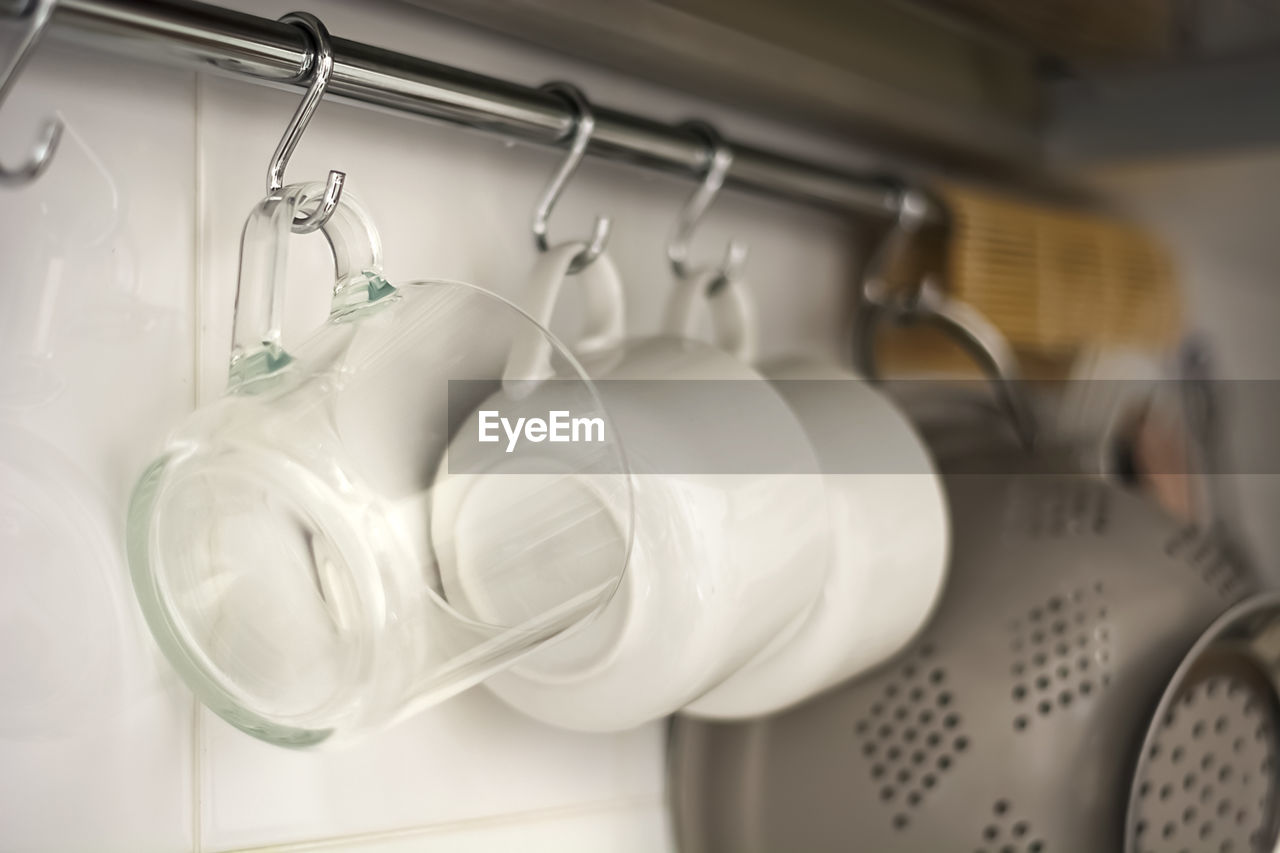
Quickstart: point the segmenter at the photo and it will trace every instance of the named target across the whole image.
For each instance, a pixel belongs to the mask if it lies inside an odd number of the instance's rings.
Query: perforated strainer
[[[1132,786],[1125,836],[1127,853],[1174,853],[1185,850],[1212,853],[1269,853],[1276,848],[1278,830],[1276,760],[1280,742],[1280,703],[1277,696],[1277,679],[1280,675],[1280,593],[1266,593],[1242,602],[1217,621],[1194,646],[1171,681],[1155,713],[1142,748]]]
[[[681,718],[673,724],[672,783],[682,851],[895,853],[1100,853],[1123,848],[1126,801],[1140,745],[1170,676],[1200,633],[1251,586],[1243,573],[1210,538],[1179,527],[1146,501],[1101,481],[1058,473],[1039,473],[1041,455],[968,458],[963,471],[942,461],[955,529],[953,570],[936,615],[924,634],[901,657],[872,675],[780,716],[741,725],[711,725]],[[1262,763],[1276,750],[1270,729],[1265,750],[1255,739],[1265,704],[1248,704],[1243,673],[1228,679],[1225,664],[1215,679],[1187,688],[1199,717],[1174,709],[1167,729],[1154,735],[1157,756],[1143,764],[1149,794],[1142,801],[1148,833],[1176,820],[1178,843],[1133,850],[1254,851],[1244,843],[1270,819],[1258,817],[1271,783]],[[1212,746],[1212,767],[1202,768],[1206,748],[1174,754],[1183,740]],[[1227,826],[1215,814],[1226,797],[1234,823],[1244,808],[1244,824]],[[1248,763],[1232,752],[1239,738],[1247,742]]]

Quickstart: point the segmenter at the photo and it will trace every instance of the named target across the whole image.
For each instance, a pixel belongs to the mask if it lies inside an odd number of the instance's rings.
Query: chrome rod
[[[135,58],[149,59],[274,85],[304,86],[312,60],[302,30],[287,24],[187,0],[60,0],[49,35]],[[326,97],[461,125],[548,145],[558,145],[570,137],[575,118],[563,99],[544,91],[336,37],[333,41],[335,62]],[[847,212],[888,218],[897,215],[902,186],[889,176],[857,175],[779,155],[733,141],[734,161],[727,185]],[[600,106],[588,153],[698,178],[705,173],[710,155],[704,140],[694,132]],[[0,17],[17,18],[28,5],[29,0],[0,0]]]

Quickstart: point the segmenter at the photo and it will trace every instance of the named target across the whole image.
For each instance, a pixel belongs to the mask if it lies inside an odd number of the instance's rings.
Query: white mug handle
[[[621,345],[625,331],[624,293],[620,275],[606,251],[601,254],[578,274],[585,291],[584,330],[578,341],[569,348],[576,354],[586,354],[615,348]],[[530,282],[520,306],[544,329],[549,325],[572,263],[587,248],[583,242],[572,242],[557,245],[540,254],[530,276]],[[552,376],[550,340],[537,328],[529,328],[516,339],[509,354],[504,375],[504,380],[543,379]]]
[[[731,279],[723,283],[714,293],[709,292],[721,273],[715,269],[705,269],[687,277],[679,277],[666,308],[664,330],[668,334],[686,338],[693,337],[698,307],[705,304],[710,312],[712,323],[714,344],[744,362],[753,363],[757,348],[757,328],[754,304],[745,283],[738,279]]]

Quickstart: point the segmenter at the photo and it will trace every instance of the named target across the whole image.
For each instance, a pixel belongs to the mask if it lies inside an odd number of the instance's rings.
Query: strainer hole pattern
[[[980,846],[975,848],[977,853],[1049,853],[1043,840],[1035,836],[1031,822],[1023,816],[1019,815],[1011,800],[1006,798],[1000,798],[993,803],[990,816],[981,832]]]
[[[1026,493],[1010,503],[1009,530],[1018,532],[1031,539],[1092,535],[1099,535],[1106,531],[1110,513],[1110,495],[1108,489],[1095,482],[1082,480],[1057,483],[1048,488],[1041,485],[1028,489]]]
[[[911,812],[922,807],[944,782],[955,763],[971,746],[970,737],[965,731],[963,715],[948,684],[946,668],[934,661],[935,646],[926,639],[890,672],[879,694],[852,727],[869,776],[876,785],[890,824],[895,831],[908,831],[911,825]]]
[[[1105,602],[1105,584],[1099,579],[1036,601],[1021,617],[1009,621],[1009,648],[1013,656],[1009,670],[1014,680],[1009,693],[1013,704],[1012,725],[1016,732],[1028,731],[1035,716],[1048,717],[1056,710],[1065,711],[1075,703],[1094,697],[1096,685],[1110,685],[1110,628],[1107,622],[1108,608]],[[1047,620],[1050,624],[1047,632],[1037,627]]]
[[[1276,782],[1272,769],[1278,744],[1274,726],[1261,723],[1264,703],[1248,677],[1237,677],[1228,670],[1188,679],[1155,724],[1135,791],[1135,816],[1131,849],[1140,853],[1171,853],[1183,850],[1235,853],[1270,853],[1269,840],[1275,833],[1271,804]],[[1161,829],[1152,834],[1152,825]]]
[[[1176,532],[1166,541],[1164,550],[1168,556],[1182,562],[1221,598],[1227,601],[1235,601],[1245,591],[1246,585],[1243,568],[1227,554],[1217,541],[1214,534],[1194,526],[1185,526]]]

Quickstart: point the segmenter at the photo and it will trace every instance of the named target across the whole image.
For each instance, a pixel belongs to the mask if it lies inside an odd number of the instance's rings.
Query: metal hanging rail
[[[51,23],[51,34],[129,57],[149,59],[268,84],[304,87],[313,57],[305,33],[296,26],[186,0],[60,0]],[[572,136],[574,117],[564,100],[548,92],[336,37],[332,39],[335,61],[327,93],[341,100],[471,127],[547,145],[557,145]],[[726,184],[840,211],[880,217],[895,217],[900,210],[903,186],[890,176],[857,175],[801,161],[745,145],[730,143],[735,158]],[[596,124],[588,152],[697,178],[709,167],[711,154],[703,138],[695,132],[593,104]],[[19,18],[32,0],[0,0],[0,17]]]

